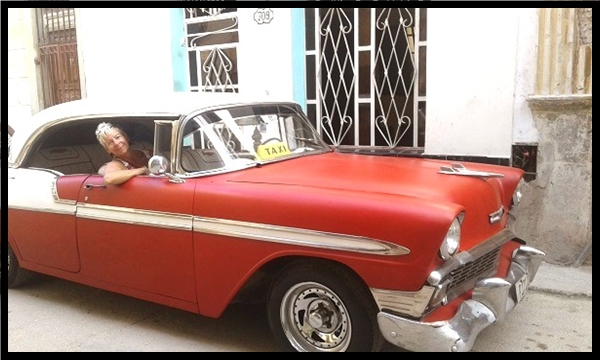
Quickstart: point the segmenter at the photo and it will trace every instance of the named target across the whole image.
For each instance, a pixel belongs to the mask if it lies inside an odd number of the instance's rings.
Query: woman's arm
[[[124,165],[120,161],[114,160],[105,165],[103,177],[106,184],[113,185],[118,185],[123,183],[127,181],[133,177],[139,175],[145,175],[149,174],[149,170],[145,167],[132,169],[126,169]]]

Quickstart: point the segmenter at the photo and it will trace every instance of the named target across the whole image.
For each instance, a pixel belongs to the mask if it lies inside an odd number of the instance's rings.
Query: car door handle
[[[106,185],[102,184],[85,184],[85,189],[91,189],[95,187],[98,188],[106,188]]]

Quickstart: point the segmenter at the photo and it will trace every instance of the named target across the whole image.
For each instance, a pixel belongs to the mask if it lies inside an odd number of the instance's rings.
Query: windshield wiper
[[[306,142],[306,143],[318,146],[318,148],[323,148],[323,144],[316,141],[315,139],[311,138],[306,138],[302,137],[294,136],[294,139]]]

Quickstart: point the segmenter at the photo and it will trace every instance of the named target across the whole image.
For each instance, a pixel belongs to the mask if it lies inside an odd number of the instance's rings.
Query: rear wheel
[[[268,315],[269,323],[279,347],[284,351],[322,352],[379,351],[384,341],[377,324],[377,308],[366,285],[351,272],[339,266],[317,263],[305,263],[290,266],[281,273],[273,284],[268,301]]]
[[[8,242],[8,252],[7,275],[7,280],[8,288],[19,286],[27,281],[35,274],[28,270],[21,268],[18,260],[11,246]]]

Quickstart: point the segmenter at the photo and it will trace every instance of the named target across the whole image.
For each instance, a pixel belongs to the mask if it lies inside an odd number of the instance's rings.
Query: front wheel
[[[377,308],[367,287],[350,271],[338,266],[315,263],[307,263],[290,266],[281,273],[274,283],[269,296],[267,312],[270,326],[277,342],[281,349],[286,351],[321,352],[379,351],[384,341],[377,324]]]

